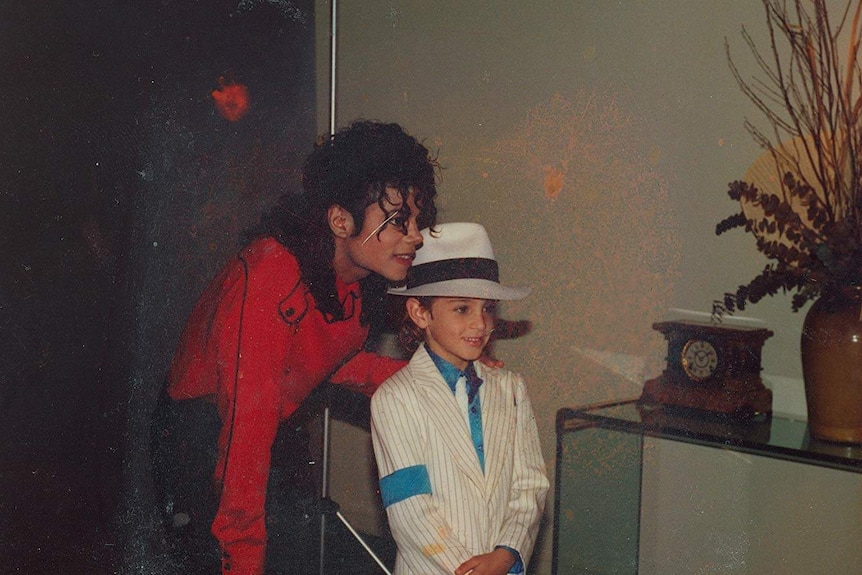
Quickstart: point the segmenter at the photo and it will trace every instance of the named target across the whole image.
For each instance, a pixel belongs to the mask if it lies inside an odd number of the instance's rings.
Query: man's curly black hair
[[[436,176],[440,165],[424,145],[405,132],[398,124],[359,120],[331,135],[321,137],[302,167],[302,195],[283,195],[278,205],[264,215],[251,236],[271,235],[288,248],[298,260],[302,279],[315,299],[318,309],[331,321],[343,320],[343,308],[337,297],[335,272],[332,265],[334,257],[334,238],[327,222],[327,211],[333,205],[338,205],[350,212],[354,220],[357,236],[362,229],[366,207],[376,202],[385,210],[386,188],[394,188],[399,191],[405,207],[411,188],[415,190],[414,202],[420,211],[416,220],[420,229],[436,224]],[[376,274],[371,274],[361,281],[363,305],[361,321],[364,326],[382,320],[385,314],[384,302],[387,280]]]

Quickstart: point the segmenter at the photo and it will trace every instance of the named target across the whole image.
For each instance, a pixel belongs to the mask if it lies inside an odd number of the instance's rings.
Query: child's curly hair
[[[331,321],[343,320],[343,310],[337,296],[334,270],[332,266],[334,255],[334,240],[327,221],[327,211],[333,205],[338,205],[350,212],[354,220],[357,234],[362,230],[366,208],[376,201],[385,210],[386,188],[394,188],[399,191],[405,207],[411,189],[415,190],[414,202],[420,211],[416,218],[420,229],[436,224],[436,176],[440,168],[437,160],[422,143],[406,133],[398,124],[359,120],[331,135],[321,137],[305,161],[302,170],[303,195],[284,195],[277,206],[265,215],[250,236],[271,235],[288,248],[298,260],[302,278],[314,297],[319,310]],[[387,285],[386,280],[376,274],[371,274],[361,281],[363,302],[362,323],[366,325],[383,317],[384,298]]]

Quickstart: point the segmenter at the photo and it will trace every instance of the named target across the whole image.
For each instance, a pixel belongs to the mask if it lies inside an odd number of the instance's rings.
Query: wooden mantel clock
[[[768,329],[742,327],[680,320],[654,323],[653,328],[662,333],[667,341],[668,349],[665,369],[661,375],[645,382],[641,398],[642,403],[688,408],[726,415],[748,417],[772,412],[772,393],[763,383],[761,377],[761,353],[764,341],[774,334]]]

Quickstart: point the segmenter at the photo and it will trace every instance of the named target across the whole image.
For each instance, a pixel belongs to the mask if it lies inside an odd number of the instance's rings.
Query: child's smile
[[[493,329],[496,311],[496,301],[474,298],[435,297],[430,310],[425,310],[421,321],[426,325],[418,325],[425,330],[425,341],[434,352],[460,369],[464,369],[469,362],[479,358],[488,342]]]

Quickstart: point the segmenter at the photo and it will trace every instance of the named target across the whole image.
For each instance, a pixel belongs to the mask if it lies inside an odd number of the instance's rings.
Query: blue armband
[[[508,572],[510,574],[519,574],[524,572],[524,567],[522,559],[520,553],[514,549],[507,546],[500,545],[494,548],[496,549],[501,548],[506,550],[514,556],[516,560]]]
[[[380,490],[384,508],[414,496],[422,494],[431,494],[432,490],[426,465],[416,465],[400,469],[380,479]]]

